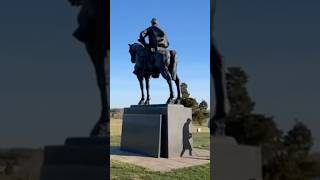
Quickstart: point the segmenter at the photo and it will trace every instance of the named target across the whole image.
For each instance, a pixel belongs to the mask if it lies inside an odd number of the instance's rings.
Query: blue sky
[[[139,33],[150,25],[150,20],[154,17],[158,18],[159,25],[167,34],[170,44],[169,48],[177,51],[179,59],[178,69],[178,73],[182,82],[188,83],[190,94],[199,101],[206,100],[209,102],[210,92],[210,72],[209,68],[210,62],[210,0],[196,1],[171,1],[167,0],[157,1],[138,0],[134,1],[125,1],[111,0],[111,46],[110,50],[111,70],[111,86],[111,107],[122,107],[129,106],[138,102],[140,98],[140,92],[138,82],[135,75],[132,73],[134,65],[130,61],[130,56],[128,52],[128,43],[133,43],[138,39]],[[164,103],[169,95],[167,84],[162,77],[160,79],[151,79],[151,103]]]

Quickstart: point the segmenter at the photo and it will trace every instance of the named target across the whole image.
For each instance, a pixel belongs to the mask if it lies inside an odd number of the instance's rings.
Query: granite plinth
[[[127,151],[139,153],[148,156],[167,158],[179,157],[185,146],[186,138],[192,147],[192,138],[185,137],[188,133],[192,132],[192,122],[191,124],[192,114],[191,108],[186,108],[182,105],[173,105],[161,104],[159,105],[134,105],[129,108],[125,108],[123,118],[121,142],[121,149]],[[142,147],[141,143],[144,143]],[[136,123],[136,125],[132,124]]]

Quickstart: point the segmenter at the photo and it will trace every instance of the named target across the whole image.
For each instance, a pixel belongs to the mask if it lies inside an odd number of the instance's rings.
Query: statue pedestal
[[[44,150],[44,160],[41,171],[41,180],[69,180],[73,179],[80,180],[106,180],[109,176],[109,168],[107,168],[109,163],[109,150],[110,152],[108,137],[87,137],[83,138],[68,138],[64,145],[50,146],[46,146]]]
[[[121,150],[127,151],[158,158],[161,157],[166,158],[179,157],[183,149],[183,147],[192,146],[192,139],[188,136],[192,131],[192,123],[190,123],[192,118],[192,112],[190,108],[186,108],[182,105],[172,105],[163,104],[159,105],[134,105],[129,108],[125,108],[124,110],[121,140]],[[185,153],[189,153],[187,149]]]
[[[225,136],[211,136],[210,141],[211,150],[210,155],[211,153],[211,180],[231,180],[235,179],[240,180],[262,180],[261,150],[259,147],[251,146],[238,145],[234,138]]]

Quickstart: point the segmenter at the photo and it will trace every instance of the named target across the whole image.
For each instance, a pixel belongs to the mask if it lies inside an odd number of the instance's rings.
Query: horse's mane
[[[137,42],[136,42],[132,44],[136,46],[140,46],[144,47],[141,43]]]
[[[141,48],[145,49],[144,48],[144,46],[140,43],[136,42],[132,44],[133,48],[136,50],[137,50]]]

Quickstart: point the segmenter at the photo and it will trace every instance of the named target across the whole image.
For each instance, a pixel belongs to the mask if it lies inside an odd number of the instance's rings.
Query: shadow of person
[[[188,148],[189,152],[189,155],[192,156],[192,148],[191,144],[189,140],[190,139],[192,138],[192,133],[190,133],[190,127],[189,129],[191,121],[191,120],[190,118],[184,123],[183,128],[183,149],[180,155],[180,157],[182,157],[184,153]]]

